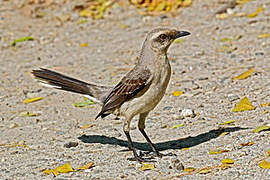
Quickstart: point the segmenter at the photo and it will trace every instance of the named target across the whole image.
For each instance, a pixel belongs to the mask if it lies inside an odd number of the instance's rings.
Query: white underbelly
[[[121,105],[120,110],[120,115],[127,116],[135,116],[135,115],[153,110],[160,101],[164,95],[166,91],[167,86],[170,79],[171,71],[169,64],[168,67],[164,67],[160,72],[160,74],[156,74],[152,81],[150,86],[146,92],[142,95],[138,97],[136,97],[125,103]]]

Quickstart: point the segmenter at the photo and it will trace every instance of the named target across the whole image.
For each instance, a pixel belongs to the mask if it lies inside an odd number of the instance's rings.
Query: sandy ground
[[[84,24],[76,24],[81,19],[76,12],[71,12],[73,3],[67,4],[60,8],[50,11],[44,18],[30,18],[22,15],[21,9],[13,8],[16,1],[0,1],[0,109],[0,179],[52,179],[54,175],[47,175],[42,172],[43,169],[55,168],[69,161],[74,168],[93,161],[96,165],[90,169],[58,175],[57,179],[184,179],[270,179],[270,170],[260,168],[258,164],[270,148],[268,131],[257,133],[252,132],[255,127],[269,123],[269,107],[259,107],[263,103],[270,102],[270,38],[258,38],[259,34],[270,33],[270,0],[254,0],[235,10],[237,12],[250,13],[255,11],[260,4],[266,9],[255,18],[239,17],[232,17],[222,20],[216,18],[215,13],[222,5],[213,0],[195,0],[191,7],[181,9],[176,17],[140,16],[134,7],[118,7],[110,9],[111,13],[106,15],[105,19],[94,21],[90,20]],[[97,105],[81,108],[74,107],[73,103],[83,101],[81,96],[40,86],[30,74],[31,70],[43,67],[53,69],[85,81],[113,85],[134,65],[146,33],[153,28],[161,26],[171,27],[190,31],[192,35],[184,38],[183,43],[175,43],[169,50],[168,56],[170,57],[173,73],[167,93],[162,101],[149,117],[146,124],[146,130],[157,147],[164,153],[173,152],[176,156],[157,159],[152,170],[142,171],[139,163],[126,160],[133,155],[127,148],[127,142],[122,129],[122,119],[116,121],[114,115],[103,119],[93,120],[101,107]],[[182,172],[178,160],[186,167],[202,168],[218,166],[225,157],[234,160],[233,167],[223,170],[217,167],[207,174],[194,173],[178,177]],[[151,150],[137,128],[137,118],[133,121],[131,135],[138,150],[143,151]],[[232,110],[242,97],[247,97],[257,109],[233,114]],[[219,41],[223,38],[232,38],[237,35],[242,35],[240,39],[231,41],[231,46],[236,49],[230,53],[221,51],[223,46],[230,43]],[[252,67],[255,67],[255,72],[247,79],[235,81],[231,79]],[[10,47],[10,41],[25,36],[32,36],[36,40],[19,43],[14,47]],[[54,16],[70,13],[72,20],[61,24]],[[195,117],[180,117],[182,109],[192,109],[196,113]],[[37,96],[45,97],[40,101],[23,105],[23,100]],[[40,113],[38,117],[22,117],[18,114],[25,111]],[[235,119],[235,124],[225,125],[221,130],[219,123]],[[221,154],[212,155],[208,153],[214,150],[230,150]],[[177,97],[171,96],[174,90],[184,91],[183,95]],[[70,142],[77,142],[79,146],[68,148],[63,146]],[[255,142],[252,146],[241,147],[240,143]],[[185,125],[177,128],[167,128],[181,123]],[[81,47],[79,43],[88,43],[88,47]],[[91,128],[81,129],[85,125],[93,125]],[[223,132],[229,132],[224,136],[219,136]]]

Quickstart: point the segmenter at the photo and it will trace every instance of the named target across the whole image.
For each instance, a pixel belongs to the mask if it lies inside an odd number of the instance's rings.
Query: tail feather
[[[111,88],[112,87],[101,86],[87,83],[67,76],[47,69],[41,68],[38,70],[33,70],[32,73],[34,76],[42,82],[42,84],[62,90],[78,93],[83,95],[95,101],[100,104],[104,104],[101,102],[103,102],[105,98],[107,93]]]
[[[33,70],[32,73],[33,75],[44,83],[48,84],[58,89],[63,90],[69,91],[82,94],[93,96],[93,95],[90,91],[87,83],[61,74],[47,69],[42,68],[39,70]]]

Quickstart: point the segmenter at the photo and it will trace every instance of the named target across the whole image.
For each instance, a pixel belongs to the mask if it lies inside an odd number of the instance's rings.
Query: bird
[[[143,43],[139,56],[139,59],[135,65],[116,85],[112,87],[85,82],[62,74],[45,68],[40,68],[32,71],[32,74],[43,84],[57,89],[81,94],[93,101],[101,105],[101,111],[97,114],[96,119],[100,117],[103,118],[111,114],[122,117],[124,117],[123,130],[128,141],[128,147],[133,153],[133,160],[140,162],[147,162],[148,160],[137,153],[130,135],[130,124],[133,118],[139,114],[138,127],[139,130],[146,140],[151,148],[155,157],[161,157],[163,156],[157,149],[148,136],[145,131],[145,122],[148,115],[157,105],[163,97],[166,91],[171,75],[171,67],[167,55],[168,49],[175,39],[190,35],[191,33],[187,31],[172,29],[174,28],[161,27],[163,28],[156,28],[148,32]]]

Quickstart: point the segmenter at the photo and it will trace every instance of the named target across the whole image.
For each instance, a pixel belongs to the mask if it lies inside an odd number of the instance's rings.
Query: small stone
[[[19,126],[17,123],[12,123],[9,127],[10,129],[15,128]]]
[[[232,101],[230,102],[240,99],[239,96],[232,94],[228,94],[228,97],[229,101]]]
[[[184,170],[184,166],[179,159],[175,159],[175,158],[171,160],[172,168],[177,170],[180,171]]]
[[[263,56],[264,54],[264,52],[255,52],[255,56]]]
[[[183,109],[181,112],[180,116],[187,117],[191,117],[193,118],[197,115],[193,112],[195,111],[191,109]]]
[[[78,142],[69,142],[65,144],[64,143],[64,147],[69,148],[78,146]]]
[[[162,109],[164,110],[170,110],[174,107],[170,106],[167,106]]]

